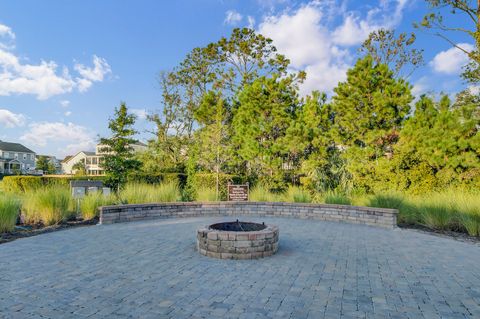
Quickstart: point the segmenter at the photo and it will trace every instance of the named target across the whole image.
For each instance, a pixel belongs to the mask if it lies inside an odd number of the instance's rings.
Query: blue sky
[[[229,34],[234,27],[249,26],[272,38],[279,51],[292,60],[292,70],[307,70],[307,80],[301,89],[303,95],[314,89],[330,92],[337,82],[345,79],[345,71],[355,62],[357,49],[369,32],[380,27],[395,28],[400,31],[413,31],[412,23],[419,20],[428,11],[423,0],[340,1],[244,0],[188,0],[168,1],[144,0],[92,0],[72,1],[0,0],[0,139],[24,144],[38,153],[55,155],[60,158],[81,150],[92,150],[98,136],[108,136],[107,121],[122,100],[139,115],[137,127],[140,139],[149,139],[150,124],[144,120],[145,113],[161,109],[160,99],[161,93],[157,84],[158,71],[173,69],[192,48],[207,44]],[[444,41],[425,32],[417,32],[418,47],[425,49],[425,65],[410,78],[415,94],[440,91],[453,93],[465,87],[458,75],[466,58]],[[468,44],[468,39],[452,35],[455,42]]]

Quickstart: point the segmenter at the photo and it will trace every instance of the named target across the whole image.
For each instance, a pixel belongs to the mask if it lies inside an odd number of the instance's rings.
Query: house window
[[[34,154],[30,154],[30,160],[32,160],[33,162],[34,158]]]
[[[14,153],[14,158],[17,159],[18,159],[18,153]]]
[[[27,158],[27,154],[23,154],[23,160],[26,160]]]
[[[9,153],[8,152],[4,152],[4,154],[5,158],[9,158]]]

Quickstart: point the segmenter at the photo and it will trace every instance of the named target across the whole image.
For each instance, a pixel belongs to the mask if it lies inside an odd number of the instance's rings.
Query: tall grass
[[[17,199],[12,196],[8,195],[0,195],[0,233],[12,231],[14,228],[19,214],[20,208],[20,203]]]
[[[290,186],[287,191],[284,195],[284,199],[286,202],[305,203],[311,203],[312,199],[309,193],[305,190],[300,187],[296,186]]]
[[[254,188],[250,191],[249,198],[251,201],[262,202],[273,202],[280,201],[283,199],[278,194],[272,193],[268,188],[259,185]]]
[[[98,217],[99,213],[98,209],[102,206],[114,204],[117,201],[114,195],[105,196],[100,193],[92,193],[84,197],[80,202],[80,209],[82,218],[86,220],[90,220],[96,217]]]
[[[335,192],[327,192],[326,194],[325,192],[323,199],[326,204],[330,204],[347,205],[351,205],[352,202],[350,198],[346,195],[341,193]]]
[[[180,191],[178,185],[175,183],[164,183],[156,185],[136,183],[131,183],[126,185],[124,189],[120,191],[119,196],[121,202],[129,204],[154,203],[159,202],[172,202],[176,201],[180,199]]]
[[[216,190],[211,188],[201,188],[197,190],[197,194],[196,199],[198,201],[208,202],[212,202],[217,201],[217,197]]]
[[[74,213],[69,210],[71,198],[68,188],[56,185],[47,187],[30,192],[28,192],[24,195],[22,209],[27,223],[42,223],[46,225],[50,225],[55,224],[73,217]]]
[[[435,192],[418,196],[408,196],[396,193],[377,194],[370,197],[367,205],[373,207],[394,208],[399,210],[398,222],[401,224],[419,224],[435,230],[443,230],[464,231],[473,236],[480,236],[480,194],[471,193],[460,190],[446,190],[441,192]]]

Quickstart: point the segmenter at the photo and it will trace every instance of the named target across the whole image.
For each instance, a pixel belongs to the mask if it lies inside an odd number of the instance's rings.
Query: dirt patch
[[[0,233],[0,244],[8,242],[21,238],[29,237],[51,232],[72,228],[90,226],[98,224],[98,218],[86,221],[84,220],[67,221],[59,224],[49,226],[45,226],[41,224],[29,225],[17,225],[14,231],[5,233]]]

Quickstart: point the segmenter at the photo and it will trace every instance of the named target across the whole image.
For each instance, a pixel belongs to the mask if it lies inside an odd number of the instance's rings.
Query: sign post
[[[243,185],[236,185],[228,183],[228,201],[248,201],[249,199],[249,184],[247,183]]]

